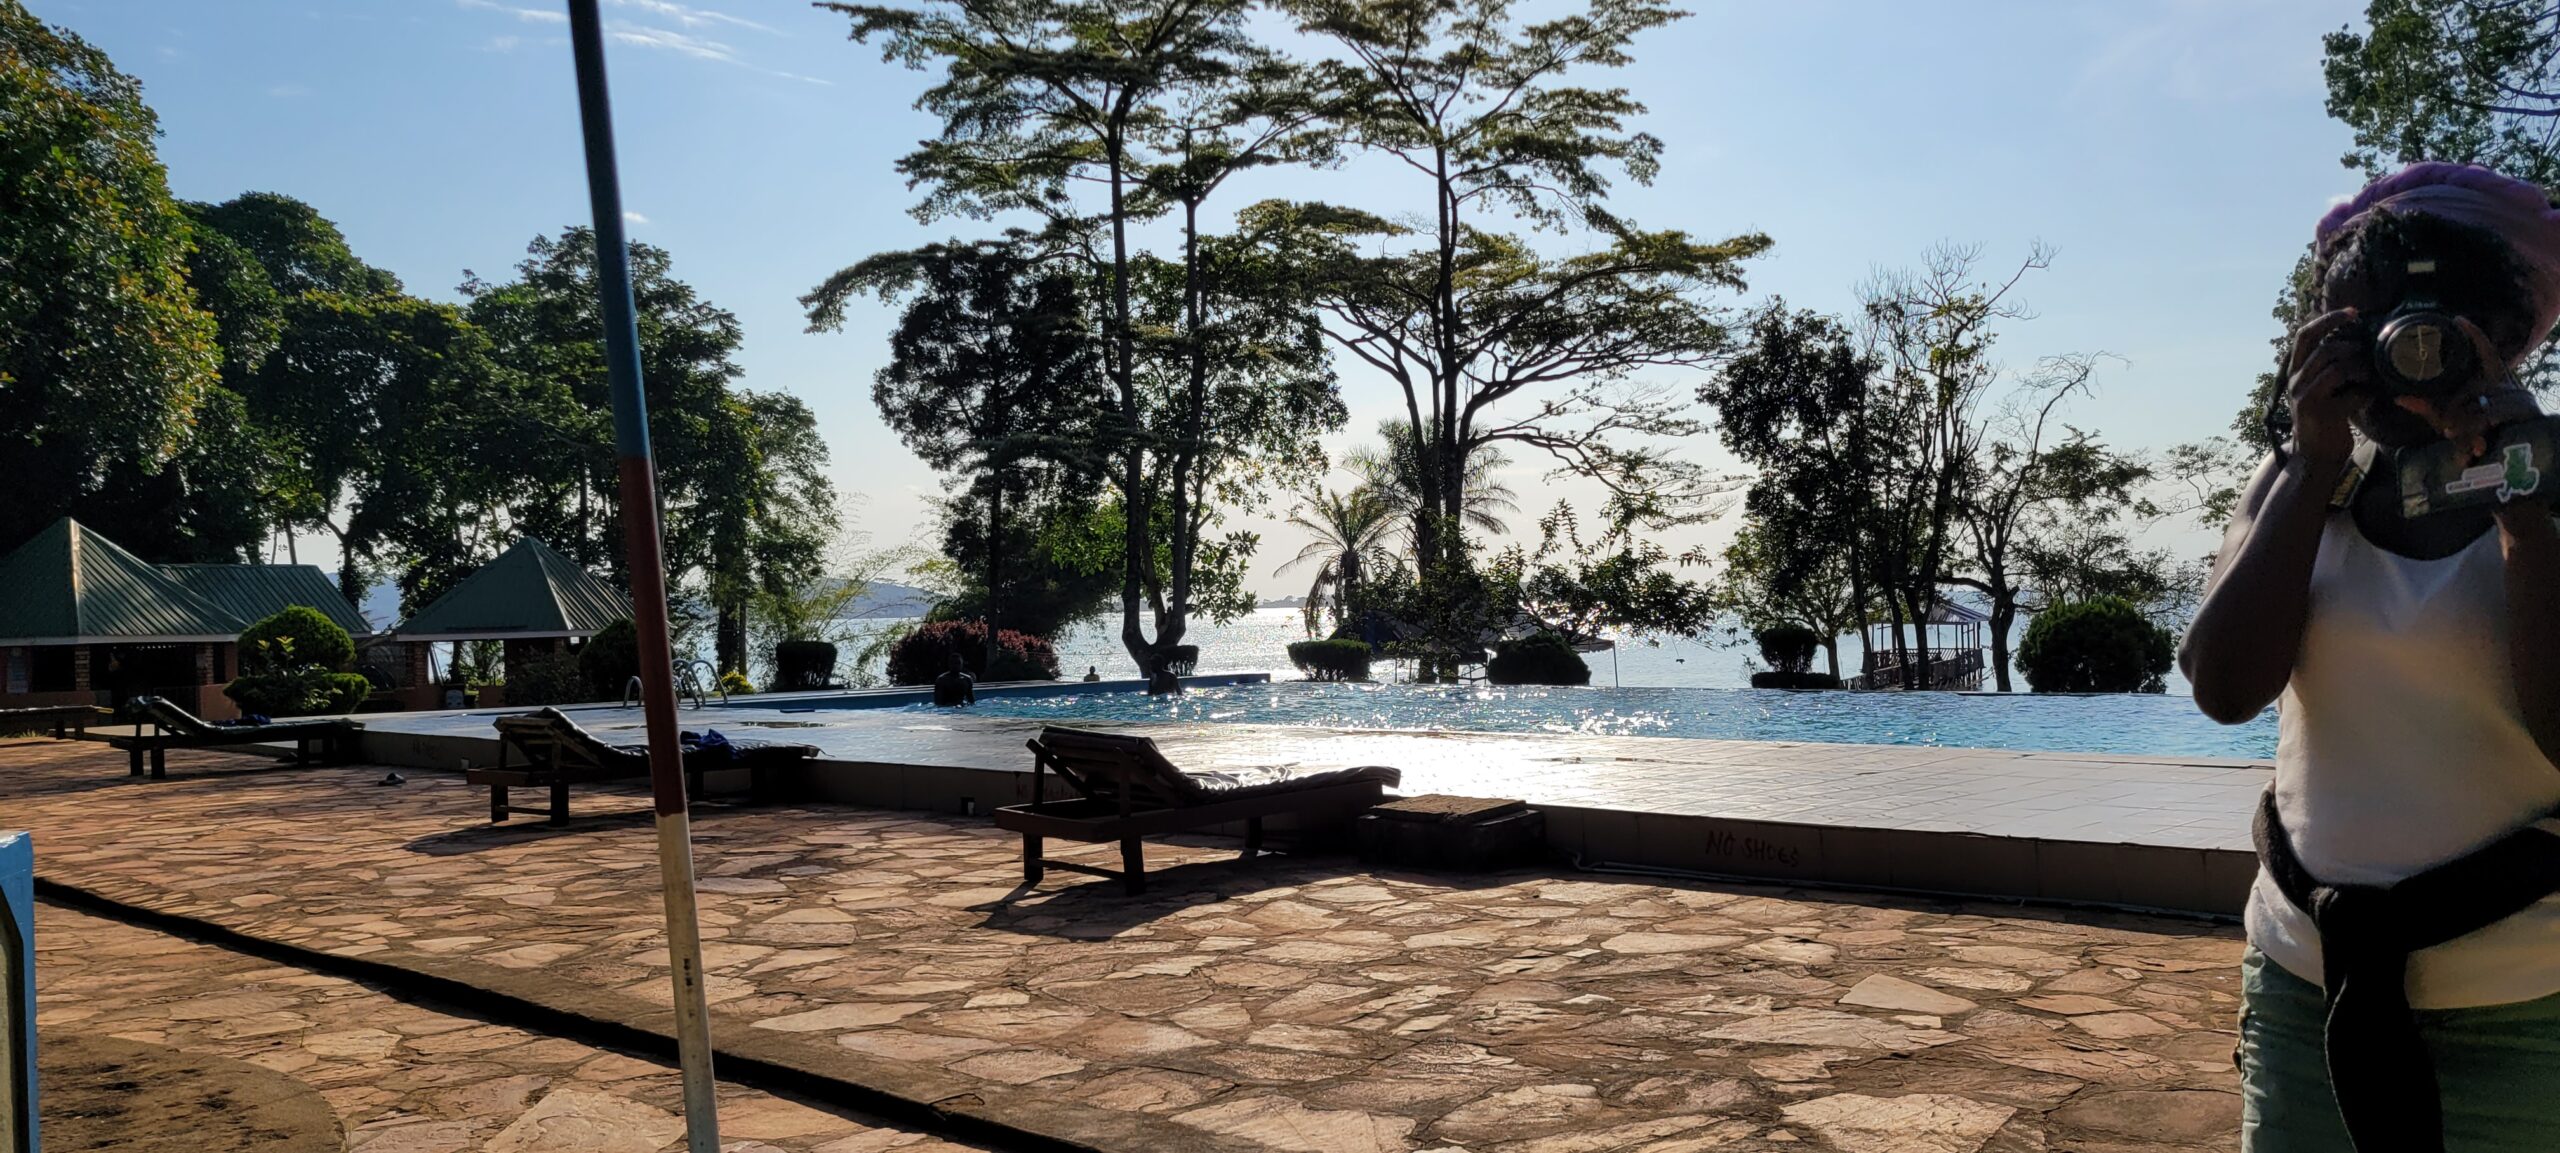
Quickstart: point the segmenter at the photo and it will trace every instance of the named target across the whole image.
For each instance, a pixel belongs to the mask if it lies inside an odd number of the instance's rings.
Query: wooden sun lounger
[[[85,735],[89,725],[108,723],[115,715],[113,711],[96,705],[70,704],[38,707],[0,709],[0,735],[46,730],[56,739]]]
[[[500,757],[496,768],[467,770],[466,782],[491,789],[491,822],[505,822],[511,814],[545,815],[553,826],[569,820],[568,796],[571,785],[648,778],[650,771],[646,745],[609,745],[557,709],[545,707],[534,712],[497,717],[493,723],[500,735]],[[688,744],[685,756],[689,796],[699,796],[705,770],[741,767],[758,770],[808,759],[820,752],[815,746],[732,739],[727,748]],[[514,788],[541,788],[549,790],[548,806],[540,809],[511,806],[508,793]],[[509,750],[521,751],[526,763],[510,768]]]
[[[204,748],[248,744],[293,743],[296,763],[310,763],[313,745],[318,744],[329,763],[346,763],[356,756],[362,725],[340,718],[275,721],[263,724],[217,725],[203,720],[173,702],[154,696],[139,696],[128,702],[127,710],[136,720],[134,733],[84,734],[128,752],[130,776],[143,776],[146,753],[151,779],[165,778],[165,752],[172,748]],[[157,730],[147,734],[142,731],[146,722]]]
[[[1246,838],[1243,860],[1252,860],[1261,850],[1263,818],[1276,815],[1320,816],[1339,813],[1345,820],[1380,801],[1385,787],[1400,783],[1400,770],[1372,765],[1296,776],[1280,772],[1240,780],[1233,774],[1188,774],[1167,760],[1149,738],[1049,726],[1027,745],[1036,758],[1032,803],[999,808],[993,816],[998,827],[1023,834],[1024,882],[1037,885],[1050,868],[1121,879],[1130,894],[1144,892],[1143,837],[1244,822]],[[1090,843],[1119,841],[1124,868],[1116,871],[1042,856],[1046,836]],[[1078,795],[1052,801],[1045,796],[1045,779],[1053,772]]]

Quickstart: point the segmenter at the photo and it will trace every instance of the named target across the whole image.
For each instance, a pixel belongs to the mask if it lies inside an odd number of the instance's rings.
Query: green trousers
[[[2560,994],[2531,1002],[2453,1010],[2420,1010],[2416,1018],[2441,1090],[2447,1153],[2547,1153],[2560,1147]],[[2321,990],[2250,948],[2245,957],[2238,1057],[2244,1101],[2241,1148],[2246,1153],[2353,1153],[2331,1094],[2323,1053],[2324,1009]]]

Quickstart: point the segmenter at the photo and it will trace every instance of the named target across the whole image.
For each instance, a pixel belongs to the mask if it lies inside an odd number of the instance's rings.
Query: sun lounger
[[[1384,787],[1401,783],[1397,768],[1369,766],[1302,774],[1277,769],[1251,773],[1190,773],[1168,761],[1149,738],[1049,727],[1027,745],[1036,757],[1032,803],[998,809],[994,815],[998,827],[1023,834],[1024,881],[1037,885],[1048,867],[1120,879],[1132,895],[1144,891],[1142,837],[1243,822],[1246,836],[1244,859],[1251,860],[1261,849],[1263,818],[1276,815],[1348,819],[1381,800]],[[1119,841],[1124,868],[1115,871],[1042,856],[1046,836],[1091,843]],[[1077,795],[1052,801],[1045,796],[1045,782],[1052,772]]]
[[[14,734],[48,730],[55,739],[85,734],[89,724],[107,722],[114,717],[113,711],[96,705],[71,704],[24,708],[0,709],[0,734]]]
[[[545,814],[554,826],[568,821],[568,792],[572,785],[647,778],[650,770],[646,744],[614,745],[603,741],[555,708],[545,707],[535,712],[497,717],[494,722],[501,739],[499,764],[493,769],[469,769],[466,781],[491,788],[491,822],[505,822],[512,813]],[[699,796],[704,771],[731,768],[762,770],[812,758],[821,750],[808,745],[730,739],[724,742],[687,741],[684,755],[690,795]],[[512,788],[547,788],[550,804],[544,809],[515,808],[508,801]],[[509,766],[510,749],[522,753],[525,764],[514,769]]]
[[[309,764],[315,743],[331,763],[345,763],[355,756],[363,726],[341,718],[296,719],[255,724],[219,725],[203,720],[171,701],[156,696],[139,696],[126,703],[126,712],[134,721],[134,733],[85,734],[128,752],[130,775],[142,777],[147,753],[150,778],[165,778],[165,752],[172,748],[203,748],[250,744],[294,744],[294,761]],[[143,733],[146,724],[157,731]]]

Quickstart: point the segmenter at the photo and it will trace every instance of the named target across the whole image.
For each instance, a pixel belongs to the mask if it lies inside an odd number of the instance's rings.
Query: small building
[[[632,614],[627,598],[610,584],[534,538],[526,536],[395,628],[392,637],[406,648],[404,684],[433,696],[433,644],[495,640],[503,643],[503,660],[508,668],[568,648]],[[421,699],[413,707],[443,707],[443,702]]]
[[[1986,669],[1983,633],[1989,617],[1973,607],[1941,599],[1932,606],[1920,632],[1927,645],[1927,669],[1918,687],[1937,690],[1975,690],[1981,687]],[[1896,650],[1896,628],[1889,620],[1872,623],[1865,633],[1862,672],[1848,683],[1852,689],[1899,689],[1905,687],[1905,660],[1917,660],[1917,654]],[[1904,640],[1906,651],[1912,642]]]
[[[118,705],[136,695],[162,695],[212,720],[238,715],[221,689],[237,674],[237,636],[250,625],[288,606],[304,605],[322,612],[360,638],[371,630],[319,569],[306,565],[152,565],[72,519],[63,518],[0,559],[0,708],[72,704]]]

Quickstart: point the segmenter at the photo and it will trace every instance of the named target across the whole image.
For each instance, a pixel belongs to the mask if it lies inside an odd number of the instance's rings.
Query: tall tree
[[[1026,254],[1019,243],[954,243],[872,257],[854,268],[854,279],[887,298],[907,301],[890,339],[890,361],[876,373],[872,398],[885,424],[928,465],[971,494],[984,513],[983,541],[1009,540],[1008,498],[1027,499],[1036,487],[1035,465],[1055,465],[1079,474],[1098,475],[1106,464],[1094,446],[1111,399],[1075,278]],[[995,659],[997,628],[1014,624],[1004,613],[1006,547],[983,547],[980,551],[989,662]],[[840,311],[820,327],[836,327]]]
[[[1099,282],[1103,365],[1116,393],[1123,643],[1142,670],[1154,671],[1185,635],[1203,560],[1234,553],[1235,536],[1213,543],[1204,534],[1218,515],[1200,502],[1220,486],[1222,465],[1251,456],[1268,433],[1294,443],[1297,430],[1216,420],[1221,374],[1274,394],[1276,403],[1240,407],[1276,417],[1321,411],[1289,403],[1306,395],[1296,368],[1236,377],[1245,343],[1222,335],[1199,210],[1234,172],[1294,157],[1318,141],[1303,129],[1311,117],[1293,74],[1247,35],[1245,0],[1145,0],[1140,4],[1062,3],[979,4],[930,0],[915,9],[831,2],[852,19],[855,40],[880,36],[886,58],[944,74],[918,104],[943,122],[942,133],[899,162],[913,182],[928,189],[918,217],[1023,213],[1040,222],[1043,238]],[[1180,212],[1179,304],[1160,326],[1141,322],[1146,260],[1131,247],[1130,228],[1171,210]],[[825,307],[834,282],[811,294],[813,314]],[[1153,609],[1154,635],[1148,634],[1141,607]]]
[[[2086,355],[2049,356],[2004,403],[2005,413],[1987,423],[1977,456],[1962,463],[1957,511],[1965,568],[1946,577],[1946,583],[1975,591],[1987,602],[1995,689],[2011,692],[2010,639],[2027,589],[2027,575],[2020,556],[2032,535],[2053,525],[2052,507],[2067,503],[2085,507],[2110,490],[2122,504],[2131,504],[2130,488],[2148,476],[2138,465],[2113,455],[2084,431],[2059,427],[2059,410],[2072,396],[2088,392],[2098,358]]]
[[[2560,183],[2560,7],[2542,0],[2370,0],[2363,32],[2344,27],[2322,39],[2329,114],[2354,129],[2355,143],[2344,163],[2374,175],[2399,164],[2422,160],[2474,162],[2545,185]]]
[[[1703,244],[1678,231],[1643,232],[1608,212],[1603,201],[1617,175],[1648,182],[1657,169],[1660,141],[1626,126],[1643,108],[1622,89],[1577,86],[1576,72],[1624,65],[1632,38],[1681,15],[1659,0],[1595,0],[1543,21],[1520,20],[1505,0],[1297,0],[1285,6],[1303,31],[1334,50],[1322,67],[1339,100],[1337,119],[1348,145],[1391,159],[1429,193],[1426,221],[1409,227],[1382,215],[1332,206],[1265,203],[1246,217],[1303,260],[1336,344],[1398,384],[1429,526],[1419,543],[1426,581],[1444,562],[1464,556],[1463,467],[1475,449],[1504,441],[1529,446],[1610,489],[1612,521],[1666,523],[1692,513],[1705,492],[1696,468],[1645,445],[1646,439],[1696,431],[1680,396],[1627,379],[1641,369],[1702,365],[1725,344],[1724,326],[1706,296],[1740,286],[1739,263],[1768,246],[1756,233]],[[1502,227],[1511,224],[1590,233],[1597,244],[1578,256],[1551,258]]]
[[[1311,538],[1291,560],[1278,568],[1279,573],[1310,563],[1317,565],[1303,608],[1305,627],[1311,636],[1320,631],[1322,618],[1329,608],[1337,629],[1353,621],[1364,606],[1364,581],[1373,570],[1385,570],[1391,563],[1386,544],[1397,533],[1398,508],[1363,484],[1345,492],[1313,487],[1287,519]]]
[[[760,588],[812,577],[836,526],[835,500],[811,412],[794,399],[737,388],[742,330],[736,318],[675,277],[667,250],[634,242],[630,255],[646,401],[658,458],[668,569],[690,596],[706,601],[713,619],[717,660],[725,671],[745,668],[746,615]],[[494,285],[472,275],[463,286],[469,320],[489,337],[497,363],[525,378],[545,417],[531,429],[543,442],[516,463],[526,478],[507,514],[513,528],[556,544],[580,563],[621,572],[616,485],[591,228],[572,226],[532,241],[513,281]]]
[[[182,509],[108,498],[155,490],[177,498],[204,488],[184,471],[199,416],[214,399],[219,367],[215,323],[197,307],[185,280],[191,228],[169,191],[155,150],[156,118],[143,101],[139,83],[77,36],[39,21],[19,0],[0,0],[0,170],[0,383],[0,458],[9,461],[11,499],[0,503],[0,542],[14,544],[64,514],[86,517],[111,536],[140,538],[142,528],[164,528]],[[206,559],[240,555],[256,540],[188,540],[182,552]]]

